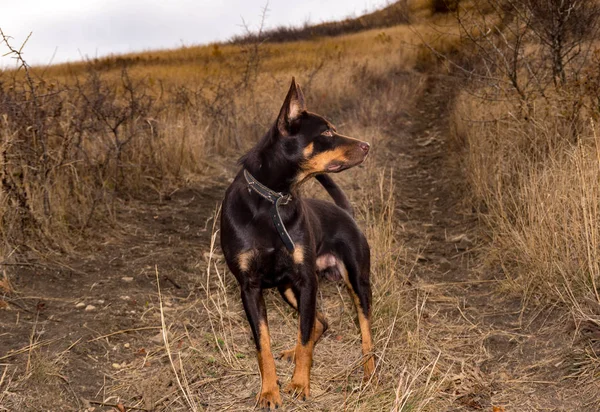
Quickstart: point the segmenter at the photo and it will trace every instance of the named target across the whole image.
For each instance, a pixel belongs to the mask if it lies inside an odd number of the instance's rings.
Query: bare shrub
[[[597,1],[581,0],[526,0],[519,7],[517,2],[509,2],[510,6],[517,12],[530,14],[531,28],[541,43],[551,63],[552,74],[555,85],[567,83],[569,66],[576,66],[571,68],[572,75],[577,76],[579,71],[576,59],[583,56],[584,62],[590,49],[586,43],[590,38],[594,39],[600,26],[600,5]]]
[[[89,226],[93,219],[99,218],[105,222],[114,222],[114,197],[132,194],[147,185],[148,178],[161,178],[157,164],[163,162],[155,154],[157,135],[151,120],[161,115],[162,109],[144,81],[133,80],[123,68],[118,86],[114,86],[91,68],[84,79],[74,78],[71,84],[48,81],[34,74],[22,57],[19,50],[11,46],[9,37],[3,35],[3,39],[19,63],[18,70],[2,73],[0,80],[1,185],[2,239],[6,251],[31,246],[30,241],[40,241],[48,247],[61,249],[67,246]]]
[[[273,101],[257,97],[261,55],[260,42],[243,44],[240,51],[244,58],[232,61],[227,69],[240,75],[233,77],[229,74],[209,77],[195,86],[175,86],[165,91],[162,82],[158,90],[147,77],[131,76],[127,68],[129,59],[118,59],[120,68],[116,76],[96,61],[89,62],[84,71],[67,75],[62,81],[45,79],[44,74],[30,68],[22,57],[20,48],[13,47],[7,35],[3,40],[18,63],[17,69],[0,73],[1,184],[0,211],[2,219],[2,238],[6,255],[15,249],[27,249],[37,242],[56,250],[68,248],[98,220],[106,224],[116,223],[116,198],[141,195],[151,189],[161,194],[170,183],[211,164],[205,159],[211,154],[228,153],[240,149],[258,137],[268,119],[264,117],[273,110],[264,110],[264,104]]]
[[[453,72],[462,74],[471,82],[477,83],[481,90],[486,92],[486,98],[499,99],[514,99],[516,93],[521,114],[526,117],[531,108],[531,102],[539,97],[550,98],[547,93],[556,94],[571,82],[581,81],[580,75],[582,68],[587,66],[600,26],[600,5],[596,2],[573,0],[530,0],[523,2],[508,0],[486,0],[457,7],[455,11],[456,20],[460,29],[461,44],[460,53],[449,53],[433,44],[428,45],[439,57],[445,59]],[[571,116],[579,116],[576,109]]]

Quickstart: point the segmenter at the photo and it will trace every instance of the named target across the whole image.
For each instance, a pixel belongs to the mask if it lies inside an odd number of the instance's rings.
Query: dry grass
[[[60,137],[78,130],[65,120],[84,118],[81,99],[95,85],[112,94],[111,107],[127,107],[123,75],[135,82],[135,90],[151,99],[151,109],[127,119],[117,130],[132,139],[124,146],[118,164],[113,157],[101,174],[98,168],[105,161],[111,128],[84,129],[84,149],[89,156],[79,168],[80,152],[61,163],[50,163],[43,181],[18,180],[31,203],[33,220],[45,222],[40,233],[20,230],[18,212],[3,192],[0,202],[3,256],[19,260],[51,249],[37,238],[50,234],[65,251],[95,244],[82,227],[104,228],[114,224],[121,202],[133,196],[166,197],[178,188],[203,180],[231,178],[235,158],[251,146],[271,125],[292,74],[301,82],[311,110],[326,115],[343,133],[370,140],[374,151],[365,165],[336,176],[354,204],[358,221],[372,248],[373,326],[377,373],[368,383],[362,383],[360,340],[354,307],[341,284],[322,283],[319,294],[319,308],[329,320],[330,330],[316,347],[311,399],[305,403],[284,396],[287,410],[354,410],[433,411],[490,406],[496,381],[512,381],[510,376],[486,376],[481,367],[490,357],[489,338],[521,339],[515,331],[488,328],[463,298],[480,279],[433,284],[414,274],[422,254],[403,243],[408,237],[398,222],[399,200],[405,198],[393,167],[401,167],[397,152],[388,152],[391,140],[399,138],[399,121],[424,91],[423,77],[411,71],[438,69],[444,62],[429,46],[447,55],[461,48],[449,15],[434,13],[440,1],[410,1],[414,24],[288,44],[266,44],[256,48],[240,45],[214,45],[107,58],[85,64],[53,66],[36,85],[44,94],[58,88],[64,110],[49,123],[53,138],[50,159],[60,159]],[[535,106],[537,112],[525,120],[517,107],[505,102],[483,103],[471,94],[462,94],[456,107],[453,124],[457,141],[467,145],[467,169],[475,200],[488,224],[491,241],[486,253],[489,263],[501,266],[507,276],[502,288],[522,293],[529,302],[551,299],[572,308],[577,330],[595,336],[598,320],[598,209],[600,172],[597,127],[589,121],[567,123],[560,104]],[[201,251],[191,270],[196,276],[186,296],[166,293],[156,270],[157,290],[134,321],[144,326],[97,334],[82,344],[101,345],[108,366],[92,403],[66,392],[61,371],[75,342],[58,357],[49,358],[44,351],[52,341],[41,339],[33,328],[29,344],[0,358],[0,369],[0,404],[15,410],[87,408],[94,405],[156,410],[253,410],[260,383],[254,348],[236,284],[218,248],[217,213],[215,208],[209,247]],[[274,352],[294,346],[297,316],[273,291],[265,292]],[[598,357],[593,344],[572,353],[572,376],[587,382],[597,378]],[[21,123],[3,124],[3,154],[22,141]],[[51,394],[63,390],[57,398],[37,399],[25,391],[34,385]],[[22,159],[2,163],[16,180],[21,179]],[[281,383],[290,379],[293,366],[276,360]],[[312,183],[305,188],[307,195],[326,196]],[[17,356],[28,357],[30,366],[11,363]],[[44,193],[48,194],[51,213],[44,211]],[[16,253],[26,244],[30,255]],[[98,83],[83,83],[88,75]]]
[[[455,132],[467,144],[466,167],[473,192],[474,203],[487,227],[490,239],[484,255],[488,270],[499,270],[503,279],[503,290],[522,295],[523,309],[559,304],[569,312],[574,323],[575,352],[582,352],[575,360],[568,354],[568,362],[580,377],[585,376],[585,382],[593,384],[596,380],[594,373],[600,365],[596,356],[597,342],[594,337],[600,323],[600,298],[599,294],[600,270],[598,263],[600,209],[600,145],[597,126],[590,117],[583,116],[573,119],[568,116],[572,104],[564,94],[548,100],[539,100],[534,103],[535,110],[526,117],[519,115],[519,108],[509,102],[484,102],[471,94],[463,94],[457,104],[454,115]]]
[[[469,146],[468,168],[476,201],[487,210],[486,217],[494,228],[493,237],[495,257],[506,263],[505,270],[510,273],[516,272],[518,277],[510,276],[514,285],[518,285],[528,295],[537,294],[562,297],[566,302],[571,300],[570,296],[587,297],[599,303],[597,285],[599,273],[597,268],[598,216],[597,208],[599,167],[597,128],[591,119],[579,129],[575,143],[571,138],[573,131],[571,125],[565,122],[558,108],[537,107],[541,114],[535,113],[531,119],[520,119],[511,113],[512,106],[504,103],[488,105],[485,109],[467,95],[457,105],[457,127]]]

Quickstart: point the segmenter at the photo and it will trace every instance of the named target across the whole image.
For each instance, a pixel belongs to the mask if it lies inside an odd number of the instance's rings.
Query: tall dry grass
[[[519,114],[519,107],[511,102],[493,102],[480,100],[472,94],[465,93],[458,100],[454,114],[456,131],[467,147],[465,166],[473,195],[473,200],[490,240],[483,250],[485,270],[495,273],[504,291],[522,297],[523,311],[557,305],[562,308],[573,321],[573,347],[566,355],[567,377],[576,378],[590,389],[597,385],[597,370],[599,366],[597,333],[600,328],[600,243],[600,149],[599,130],[592,111],[575,119],[564,115],[570,113],[568,99],[547,101],[540,99],[532,104],[533,110],[525,117]],[[571,95],[569,98],[582,99],[582,95]]]
[[[515,108],[508,104],[481,105],[470,96],[464,95],[457,105],[455,116],[456,124],[469,147],[467,168],[475,200],[482,210],[491,231],[490,258],[500,262],[512,286],[526,293],[527,297],[540,296],[557,298],[576,308],[590,307],[583,312],[591,315],[590,309],[600,303],[598,292],[598,251],[600,168],[598,129],[591,117],[579,125],[574,141],[572,128],[560,113],[560,107],[554,111],[544,104],[537,108],[541,113],[526,119],[516,117],[510,112]]]
[[[573,1],[572,6],[582,13],[590,12],[591,28],[579,31],[570,21],[575,17],[556,9],[540,11],[538,3],[512,3],[503,8],[501,2],[490,0],[483,5],[464,11],[457,18],[461,26],[463,60],[471,62],[472,70],[458,66],[473,81],[457,99],[453,122],[457,143],[466,147],[466,167],[475,202],[490,231],[489,259],[500,264],[512,287],[524,293],[525,299],[557,299],[580,312],[577,300],[589,301],[592,306],[600,304],[595,256],[597,224],[595,205],[597,201],[597,129],[594,122],[598,115],[596,84],[598,80],[597,35],[597,13],[594,7]],[[566,23],[553,29],[553,36],[562,36],[575,46],[557,54],[544,41],[544,32],[557,19],[566,19]],[[597,312],[590,307],[585,313]]]

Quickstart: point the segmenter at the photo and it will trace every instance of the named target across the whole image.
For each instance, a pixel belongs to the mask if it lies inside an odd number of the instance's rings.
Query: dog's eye
[[[327,130],[323,132],[322,135],[328,137],[332,137],[333,135],[332,131],[331,130]]]

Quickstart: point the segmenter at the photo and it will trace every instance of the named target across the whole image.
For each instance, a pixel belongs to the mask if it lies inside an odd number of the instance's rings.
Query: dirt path
[[[0,410],[81,410],[95,407],[86,400],[97,399],[112,400],[107,390],[117,382],[125,367],[134,360],[143,359],[163,344],[159,319],[151,312],[157,302],[157,269],[161,283],[167,314],[178,301],[187,301],[198,289],[198,267],[209,245],[214,213],[225,188],[225,177],[216,175],[206,186],[177,191],[162,201],[132,201],[121,205],[118,218],[120,226],[116,236],[108,238],[95,250],[87,254],[79,253],[60,263],[16,265],[10,268],[11,289],[7,299],[8,309],[0,311],[0,362],[6,366],[5,392],[0,400]]]
[[[0,376],[4,373],[0,410],[114,410],[88,401],[101,399],[106,405],[122,400],[149,409],[160,403],[168,410],[187,407],[183,399],[169,400],[180,390],[172,372],[180,371],[165,354],[156,284],[157,271],[162,289],[163,316],[170,318],[169,341],[178,348],[188,344],[191,350],[186,360],[188,379],[195,391],[226,391],[224,398],[201,397],[201,404],[217,410],[250,404],[259,382],[245,321],[239,302],[229,302],[237,297],[235,281],[220,278],[219,265],[214,265],[210,286],[198,281],[198,274],[211,268],[210,241],[214,212],[228,182],[226,169],[203,186],[175,192],[162,202],[129,202],[122,206],[119,219],[122,224],[119,236],[107,240],[93,254],[76,256],[67,264],[12,266],[9,271],[12,288],[8,296],[8,309],[0,311]],[[447,381],[442,395],[452,399],[452,410],[491,410],[493,406],[514,410],[598,410],[580,398],[574,384],[561,382],[562,366],[570,335],[565,318],[548,309],[523,313],[519,299],[500,294],[497,280],[502,274],[476,270],[477,246],[481,244],[476,217],[465,199],[464,178],[451,147],[448,118],[451,89],[447,82],[431,78],[413,112],[397,126],[406,132],[390,144],[389,166],[403,164],[395,169],[398,223],[402,228],[402,240],[416,264],[408,286],[424,304],[421,318],[431,349],[438,351]],[[321,291],[331,328],[321,347],[332,347],[330,353],[317,352],[315,374],[324,386],[315,388],[315,401],[323,403],[328,396],[336,396],[347,389],[331,376],[347,373],[347,348],[358,349],[351,304],[339,297],[340,287],[328,286]],[[271,321],[277,351],[291,344],[296,322],[287,308],[269,299],[268,304],[281,315]],[[342,359],[339,370],[330,370],[322,359],[336,355]],[[278,369],[289,375],[291,370],[278,362]],[[309,411],[312,404],[294,406]]]
[[[439,343],[439,351],[449,364],[453,364],[449,389],[457,396],[454,410],[489,410],[493,408],[518,411],[596,411],[600,406],[582,398],[575,382],[561,379],[568,374],[565,359],[572,350],[572,322],[561,310],[540,305],[540,309],[524,310],[520,297],[502,293],[503,274],[482,268],[478,260],[478,248],[484,243],[478,230],[477,218],[466,199],[467,191],[464,177],[450,137],[449,116],[452,88],[448,81],[431,77],[412,117],[407,138],[394,141],[391,149],[413,159],[413,168],[397,171],[396,181],[399,186],[399,216],[406,233],[406,242],[417,256],[418,263],[414,272],[413,287],[427,297],[424,321],[432,340]]]

